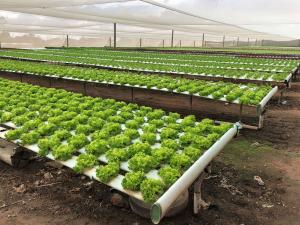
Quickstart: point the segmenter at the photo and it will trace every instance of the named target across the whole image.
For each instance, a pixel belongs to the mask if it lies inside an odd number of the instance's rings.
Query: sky
[[[234,24],[242,27],[258,31],[285,36],[297,39],[300,39],[300,0],[213,0],[155,0],[156,2],[163,3],[168,5],[194,14],[198,16],[204,17],[226,23]],[[185,17],[182,18],[176,17],[176,14],[168,14],[163,10],[157,7],[136,1],[128,3],[113,3],[102,5],[97,8],[90,6],[85,7],[89,12],[96,13],[110,17],[117,17],[122,18],[137,19],[145,21],[158,21],[162,18],[169,23],[173,20],[178,22],[197,21],[193,18]],[[36,17],[33,20],[30,16],[25,17],[24,14],[14,13],[10,13],[6,11],[0,11],[0,27],[1,25],[1,17],[11,20],[18,21],[18,19],[23,22],[38,24],[47,21],[42,17]],[[98,0],[86,0],[96,2]],[[76,11],[81,7],[75,7]],[[74,24],[74,20],[68,22]],[[0,1],[0,10],[5,8],[1,7]],[[49,0],[45,2],[52,2]],[[47,22],[49,24],[49,17]]]
[[[189,11],[202,16],[221,21],[260,31],[283,35],[295,38],[300,38],[300,0],[226,0],[158,0],[159,2],[163,2],[184,10],[189,10]]]

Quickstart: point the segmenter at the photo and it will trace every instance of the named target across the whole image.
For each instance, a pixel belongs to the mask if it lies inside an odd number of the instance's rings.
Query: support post
[[[202,47],[206,46],[205,45],[205,34],[203,32],[202,39]]]
[[[165,46],[165,40],[163,40],[163,49]]]
[[[237,45],[236,45],[238,48],[239,44],[239,37],[237,37]]]
[[[68,49],[69,46],[69,35],[67,35],[66,38],[66,43]]]
[[[174,30],[172,30],[171,42],[171,46],[173,49],[174,45]]]
[[[196,41],[194,41],[194,47],[196,47]]]
[[[0,161],[2,161],[16,168],[24,168],[27,164],[28,166],[29,161],[33,154],[29,151],[26,150],[21,147],[16,145],[16,144],[9,142],[3,139],[0,139],[0,144],[4,145],[3,146],[1,149],[0,154]],[[0,127],[0,132],[3,128]]]
[[[248,37],[248,46],[250,46],[250,39]]]
[[[118,47],[117,46],[116,41],[117,36],[116,38],[116,23],[114,23],[114,41],[113,45],[114,43],[114,48]]]
[[[142,38],[140,38],[139,43],[141,49],[142,46]]]
[[[202,172],[197,180],[194,185],[194,199],[193,210],[194,214],[199,214],[200,210],[207,209],[210,205],[210,203],[205,202],[202,197],[202,185],[204,180],[211,172],[211,164],[209,164],[206,169]]]
[[[223,45],[222,43],[224,49],[225,45],[225,34],[223,37]]]
[[[179,43],[180,47],[182,47],[182,43],[181,39]]]

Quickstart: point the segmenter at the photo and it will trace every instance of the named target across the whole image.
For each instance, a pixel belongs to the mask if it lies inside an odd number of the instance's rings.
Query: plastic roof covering
[[[0,0],[0,9],[5,11],[16,12],[15,16],[9,16],[0,18],[0,31],[40,34],[58,35],[72,35],[98,37],[101,36],[112,36],[113,32],[112,25],[114,22],[118,24],[117,29],[118,37],[131,37],[159,39],[170,39],[171,30],[175,29],[175,39],[192,40],[198,40],[202,39],[202,33],[205,33],[206,37],[216,41],[222,41],[222,36],[226,34],[226,38],[231,40],[238,37],[242,40],[251,39],[267,39],[280,40],[291,39],[282,36],[264,33],[247,29],[236,25],[232,25],[202,17],[170,6],[154,0],[71,0],[67,1],[55,0]]]

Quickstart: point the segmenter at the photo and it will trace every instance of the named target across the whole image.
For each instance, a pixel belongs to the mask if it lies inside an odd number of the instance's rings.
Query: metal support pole
[[[139,43],[141,49],[142,46],[142,38],[140,38]]]
[[[171,46],[173,49],[174,43],[174,30],[172,30],[171,42]]]
[[[66,39],[66,43],[68,49],[69,46],[69,36],[67,34]]]
[[[182,47],[182,43],[181,39],[179,43],[180,47]]]
[[[223,37],[223,49],[225,46],[225,34]]]
[[[248,37],[248,46],[250,46],[250,39]]]
[[[165,40],[163,40],[163,49],[165,46]]]
[[[239,37],[237,37],[237,45],[236,45],[238,48],[239,44]]]
[[[206,46],[205,45],[205,34],[203,32],[202,39],[202,47]]]
[[[113,45],[114,43],[114,48],[118,47],[117,46],[116,41],[117,36],[116,35],[116,23],[114,23],[114,41]]]

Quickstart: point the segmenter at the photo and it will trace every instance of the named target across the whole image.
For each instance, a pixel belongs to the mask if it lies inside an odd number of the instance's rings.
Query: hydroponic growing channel
[[[261,62],[255,59],[241,61],[234,58],[210,57],[201,57],[181,58],[176,55],[170,58],[164,54],[161,55],[152,53],[144,54],[132,52],[127,53],[112,51],[94,51],[82,50],[78,51],[72,50],[45,50],[33,51],[19,50],[17,51],[6,51],[0,52],[1,57],[20,59],[27,59],[60,63],[71,65],[86,66],[91,67],[140,72],[174,75],[180,75],[186,78],[193,79],[223,80],[233,82],[243,82],[266,83],[277,85],[284,84],[289,85],[292,75],[297,69],[298,64],[294,61],[282,61],[278,62],[264,61]]]
[[[0,60],[0,76],[5,78],[48,87],[63,88],[67,90],[77,92],[95,97],[104,97],[156,107],[188,114],[193,113],[196,115],[201,114],[212,115],[213,112],[217,119],[223,119],[225,115],[234,121],[243,120],[256,126],[257,121],[261,115],[265,110],[265,105],[277,91],[277,87],[248,84],[238,84],[185,79],[179,78],[175,79],[167,76],[163,76],[153,75],[153,76],[130,73],[118,72],[103,70],[74,68],[55,65],[4,60]]]
[[[0,78],[0,124],[9,129],[1,132],[0,137],[13,142],[50,159],[57,161],[79,173],[83,173],[91,178],[104,183],[137,199],[153,205],[151,213],[153,222],[158,223],[175,199],[193,183],[204,169],[231,139],[237,134],[240,125],[222,122],[217,124],[208,118],[198,122],[194,116],[188,116],[181,118],[179,114],[166,112],[148,107],[140,107],[135,104],[128,104],[110,99],[105,100],[97,98],[85,97],[79,94],[72,93],[62,90],[44,88],[7,80]]]

